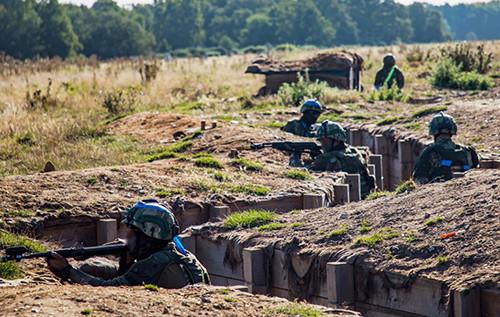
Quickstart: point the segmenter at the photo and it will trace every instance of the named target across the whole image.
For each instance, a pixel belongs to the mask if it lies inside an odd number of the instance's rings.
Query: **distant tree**
[[[186,47],[195,47],[201,45],[204,39],[203,22],[203,16],[201,10],[201,5],[199,0],[159,0],[155,2],[155,12],[154,29],[156,38],[160,45],[160,49],[170,48],[174,49]]]
[[[42,21],[39,32],[40,32],[40,38],[43,48],[41,55],[50,57],[59,56],[64,58],[75,54],[77,50],[82,48],[77,36],[73,30],[71,22],[66,13],[64,8],[59,4],[57,0],[49,0],[47,1],[41,1],[37,7],[39,15]]]
[[[274,40],[274,35],[272,31],[273,27],[272,22],[270,17],[263,13],[259,13],[251,16],[247,18],[245,27],[242,33],[242,38],[245,38],[246,45],[255,45],[259,44],[272,43]]]
[[[33,57],[42,52],[43,48],[41,45],[39,34],[39,29],[42,22],[38,14],[35,9],[36,2],[33,0],[0,0],[0,51],[17,58],[28,58]]]

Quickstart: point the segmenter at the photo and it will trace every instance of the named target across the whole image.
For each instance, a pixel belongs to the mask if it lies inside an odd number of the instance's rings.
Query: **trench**
[[[347,306],[361,312],[366,316],[384,317],[397,316],[496,316],[500,310],[500,293],[498,289],[475,288],[450,290],[443,281],[421,277],[410,277],[395,272],[375,270],[361,259],[352,258],[335,254],[327,254],[320,258],[316,255],[301,255],[278,248],[274,244],[262,245],[245,245],[242,241],[216,240],[193,229],[182,235],[186,248],[196,255],[209,272],[213,284],[220,286],[242,286],[249,292],[293,299],[306,300],[311,303],[334,307]],[[174,210],[182,229],[220,220],[232,212],[254,209],[275,210],[282,213],[299,209],[311,209],[342,204],[360,200],[359,175],[346,175],[344,183],[333,184],[332,197],[316,192],[307,192],[300,194],[281,194],[258,199],[233,201],[222,204],[185,202],[182,207]],[[392,130],[382,132],[374,128],[360,126],[349,128],[350,143],[355,146],[364,146],[373,153],[369,158],[369,171],[374,175],[379,189],[392,190],[402,181],[410,179],[413,165],[420,152],[426,145],[421,139],[398,135]],[[78,245],[89,246],[102,244],[124,236],[126,228],[120,224],[123,214],[119,212],[108,213],[106,219],[80,216],[46,221],[37,228],[39,238],[58,242],[65,247]],[[500,162],[491,160],[481,161],[482,168],[500,168]],[[456,173],[456,177],[464,176]]]

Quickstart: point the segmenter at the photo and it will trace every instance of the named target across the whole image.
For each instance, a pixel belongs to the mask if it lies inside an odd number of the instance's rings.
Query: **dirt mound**
[[[447,182],[422,186],[411,192],[343,206],[283,215],[277,221],[285,223],[300,223],[302,226],[286,226],[282,229],[259,233],[249,230],[228,232],[221,227],[211,228],[219,232],[223,237],[246,236],[250,233],[258,240],[264,240],[268,243],[279,243],[285,247],[288,243],[300,244],[304,252],[318,253],[329,250],[336,252],[353,252],[366,255],[366,259],[377,268],[433,277],[456,285],[475,284],[497,285],[500,281],[500,263],[498,257],[500,250],[499,240],[500,192],[500,170],[471,171],[463,178]]]
[[[283,61],[276,60],[269,58],[257,59],[247,68],[246,73],[264,74],[269,73],[292,72],[299,72],[308,69],[309,71],[340,70],[344,70],[353,67],[356,69],[361,69],[363,64],[363,58],[358,54],[345,51],[338,53],[323,53],[311,58],[303,60]]]
[[[294,304],[283,299],[254,295],[236,290],[204,286],[197,286],[176,290],[170,290],[160,289],[156,291],[147,290],[143,287],[102,287],[98,289],[87,286],[55,285],[6,287],[1,289],[2,295],[0,299],[0,312],[2,316],[21,316],[36,315],[51,316],[80,316],[84,315],[101,316],[182,316],[246,316],[291,316],[284,312],[287,308],[294,307],[306,308],[326,316],[338,317],[345,316],[362,316],[354,312],[330,309],[324,307],[302,304]]]
[[[111,134],[123,134],[133,136],[145,142],[160,143],[171,143],[176,140],[175,135],[181,133],[185,135],[189,134],[199,129],[201,120],[194,119],[190,117],[186,116],[165,113],[153,112],[145,112],[123,118],[113,122],[109,125],[108,130]]]

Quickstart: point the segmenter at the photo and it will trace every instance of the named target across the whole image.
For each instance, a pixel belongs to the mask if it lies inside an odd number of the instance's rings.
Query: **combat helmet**
[[[429,134],[433,136],[437,135],[441,133],[448,133],[454,136],[457,132],[457,126],[453,117],[446,114],[442,112],[440,112],[433,117],[429,123]]]
[[[159,203],[155,200],[146,200],[144,201],[139,201],[128,210],[126,217],[122,222],[128,226],[131,226],[139,230],[147,236],[156,239],[170,241],[178,234],[179,228],[175,217],[171,211]]]
[[[318,101],[315,99],[309,99],[304,102],[300,110],[301,113],[303,113],[307,111],[312,111],[321,112],[322,110],[322,106],[319,101]]]
[[[316,134],[316,138],[319,139],[325,137],[332,138],[339,141],[346,142],[347,142],[347,134],[344,128],[339,124],[328,120],[324,120],[326,121],[323,121],[318,129]]]
[[[383,60],[383,64],[389,67],[391,67],[395,65],[396,63],[395,57],[391,54],[388,54],[384,56]]]

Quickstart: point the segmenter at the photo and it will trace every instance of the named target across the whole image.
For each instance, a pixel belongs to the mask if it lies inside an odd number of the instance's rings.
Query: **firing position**
[[[126,245],[127,255],[123,255],[119,266],[110,261],[94,261],[83,265],[77,269],[70,265],[66,258],[53,251],[47,259],[48,267],[56,275],[64,280],[68,280],[74,283],[96,286],[112,286],[153,284],[165,288],[180,288],[190,284],[209,283],[207,271],[200,263],[195,256],[185,249],[177,236],[179,229],[174,214],[156,201],[140,201],[128,210],[126,218],[122,222],[128,226]]]
[[[426,147],[422,152],[416,162],[413,172],[413,177],[415,181],[421,184],[450,180],[453,176],[453,172],[464,172],[470,169],[479,167],[479,157],[474,148],[457,144],[452,141],[452,136],[457,134],[457,126],[453,117],[441,112],[434,116],[429,123],[429,134],[434,137],[434,142]]]

